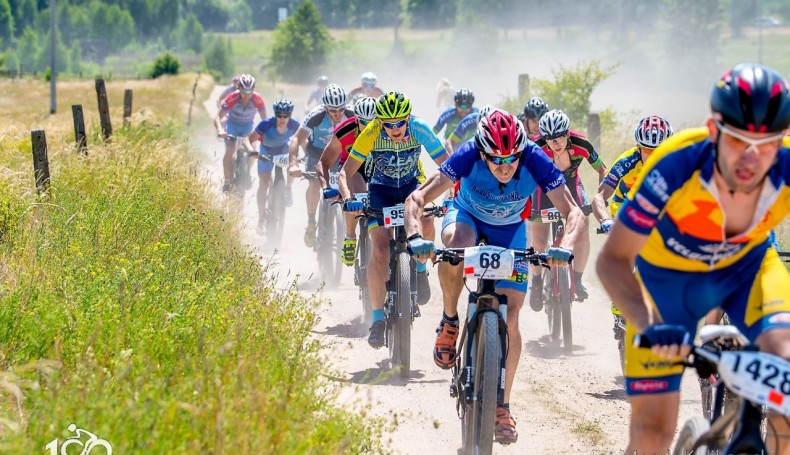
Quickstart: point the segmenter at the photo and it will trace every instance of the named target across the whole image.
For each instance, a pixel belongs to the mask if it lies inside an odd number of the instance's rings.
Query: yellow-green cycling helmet
[[[375,109],[376,117],[380,119],[391,119],[408,117],[411,113],[412,107],[410,100],[402,92],[392,91],[379,97],[376,103]]]

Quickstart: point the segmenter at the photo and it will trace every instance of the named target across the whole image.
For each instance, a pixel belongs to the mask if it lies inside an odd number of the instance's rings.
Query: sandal
[[[495,441],[504,445],[515,443],[518,438],[518,433],[516,429],[516,422],[512,417],[510,411],[499,405],[496,410],[495,437]]]

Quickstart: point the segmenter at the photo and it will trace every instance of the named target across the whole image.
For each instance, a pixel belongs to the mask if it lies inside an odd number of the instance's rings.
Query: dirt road
[[[431,301],[422,308],[422,317],[415,321],[412,342],[412,373],[408,381],[391,373],[386,349],[375,350],[370,348],[356,321],[362,311],[349,267],[336,289],[320,289],[314,252],[303,244],[302,238],[306,221],[304,193],[307,183],[298,180],[294,187],[294,206],[288,209],[283,246],[278,252],[264,251],[262,238],[254,231],[257,214],[253,191],[249,192],[244,202],[245,239],[255,253],[276,260],[283,279],[297,278],[302,293],[317,294],[324,300],[319,308],[321,320],[313,331],[326,345],[327,377],[343,386],[337,401],[355,409],[368,409],[371,414],[385,418],[391,433],[384,438],[392,452],[403,454],[456,454],[460,446],[461,431],[454,400],[449,395],[450,373],[434,366],[431,353],[437,324],[441,317],[441,299],[435,268],[430,278],[433,291]],[[570,356],[549,344],[546,314],[533,312],[527,303],[521,314],[523,350],[511,398],[511,408],[519,433],[518,443],[507,446],[494,445],[494,454],[532,454],[621,453],[627,442],[628,424],[628,407],[621,381],[617,349],[612,334],[613,319],[609,309],[609,301],[593,273],[591,259],[585,279],[591,298],[573,306],[574,347]],[[219,193],[222,144],[208,133],[194,137],[200,147],[203,162]],[[700,412],[699,393],[695,373],[688,372],[684,379],[680,422]],[[593,234],[593,259],[603,239]]]

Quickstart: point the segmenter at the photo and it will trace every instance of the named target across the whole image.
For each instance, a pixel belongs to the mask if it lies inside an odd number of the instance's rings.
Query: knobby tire
[[[466,403],[464,417],[462,424],[463,452],[468,455],[491,454],[494,440],[494,430],[495,424],[501,350],[498,318],[496,313],[488,311],[482,314],[473,340],[471,340],[475,365],[473,380],[474,394],[475,399],[470,403]]]

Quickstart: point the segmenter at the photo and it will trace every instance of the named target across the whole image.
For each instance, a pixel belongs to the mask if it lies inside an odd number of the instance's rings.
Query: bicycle
[[[359,300],[361,301],[363,310],[361,319],[363,326],[368,326],[372,321],[372,311],[369,287],[367,283],[367,270],[370,257],[370,240],[367,225],[368,218],[363,209],[363,214],[356,217],[359,224],[359,232],[356,250],[356,255],[354,265],[354,284],[359,287]],[[363,203],[363,208],[368,208],[369,197],[367,192],[363,193],[355,193],[354,198]]]
[[[545,254],[537,254],[532,247],[526,250],[516,250],[488,245],[483,242],[478,246],[466,248],[449,248],[436,250],[436,262],[447,262],[454,266],[464,262],[463,269],[465,277],[478,278],[477,289],[469,292],[467,314],[461,334],[458,351],[462,356],[452,369],[450,396],[456,399],[456,408],[462,423],[462,454],[491,454],[494,439],[495,417],[496,407],[504,402],[505,369],[508,345],[507,332],[507,296],[495,292],[496,281],[500,279],[511,279],[518,276],[519,266],[526,272],[529,263],[548,267]]]
[[[558,343],[562,340],[565,351],[571,351],[573,344],[572,322],[571,313],[573,297],[575,293],[575,282],[571,279],[572,265],[553,268],[544,280],[543,291],[543,297],[552,342]],[[558,248],[564,236],[564,219],[557,208],[549,208],[533,212],[530,221],[539,221],[545,223],[550,223],[551,228],[550,245]]]
[[[363,214],[367,217],[384,218],[384,227],[390,228],[394,231],[390,239],[389,245],[390,249],[389,276],[386,286],[386,295],[384,308],[385,318],[385,344],[388,348],[392,368],[399,368],[400,376],[406,378],[410,377],[410,362],[411,332],[414,319],[420,315],[417,300],[416,277],[416,264],[408,248],[408,242],[404,222],[404,203],[394,206],[377,209],[368,208],[363,210]],[[446,207],[442,206],[424,207],[423,216],[443,217],[446,212]]]
[[[340,202],[334,202],[327,200],[322,200],[319,204],[316,239],[314,250],[317,254],[319,270],[319,278],[329,285],[334,286],[338,284],[342,276],[342,249],[345,236],[345,224]],[[330,186],[337,189],[337,169],[330,173]],[[303,177],[309,180],[317,178],[316,172],[303,172]]]
[[[695,369],[700,377],[708,377],[717,373],[721,379],[716,385],[714,402],[710,418],[695,416],[684,423],[673,450],[674,455],[721,453],[768,453],[764,440],[763,406],[770,408],[786,416],[790,416],[790,401],[783,398],[790,393],[790,362],[776,356],[758,351],[756,346],[750,343],[734,325],[706,325],[700,331],[701,340],[708,340],[701,346],[693,346],[690,358],[677,363]],[[639,347],[648,348],[652,345],[647,338],[639,335],[634,341]],[[737,397],[732,403],[738,406],[725,405],[725,393]]]
[[[239,196],[243,196],[246,191],[252,187],[252,183],[249,166],[249,157],[253,156],[259,152],[247,150],[243,140],[239,141],[237,136],[227,133],[226,140],[236,144],[234,156],[234,173],[231,181],[232,187],[232,191]]]
[[[281,245],[285,219],[285,201],[286,181],[284,171],[289,166],[288,157],[288,153],[271,156],[260,154],[258,159],[272,162],[273,166],[273,180],[268,192],[267,203],[266,230],[268,243],[272,248],[277,248]]]

